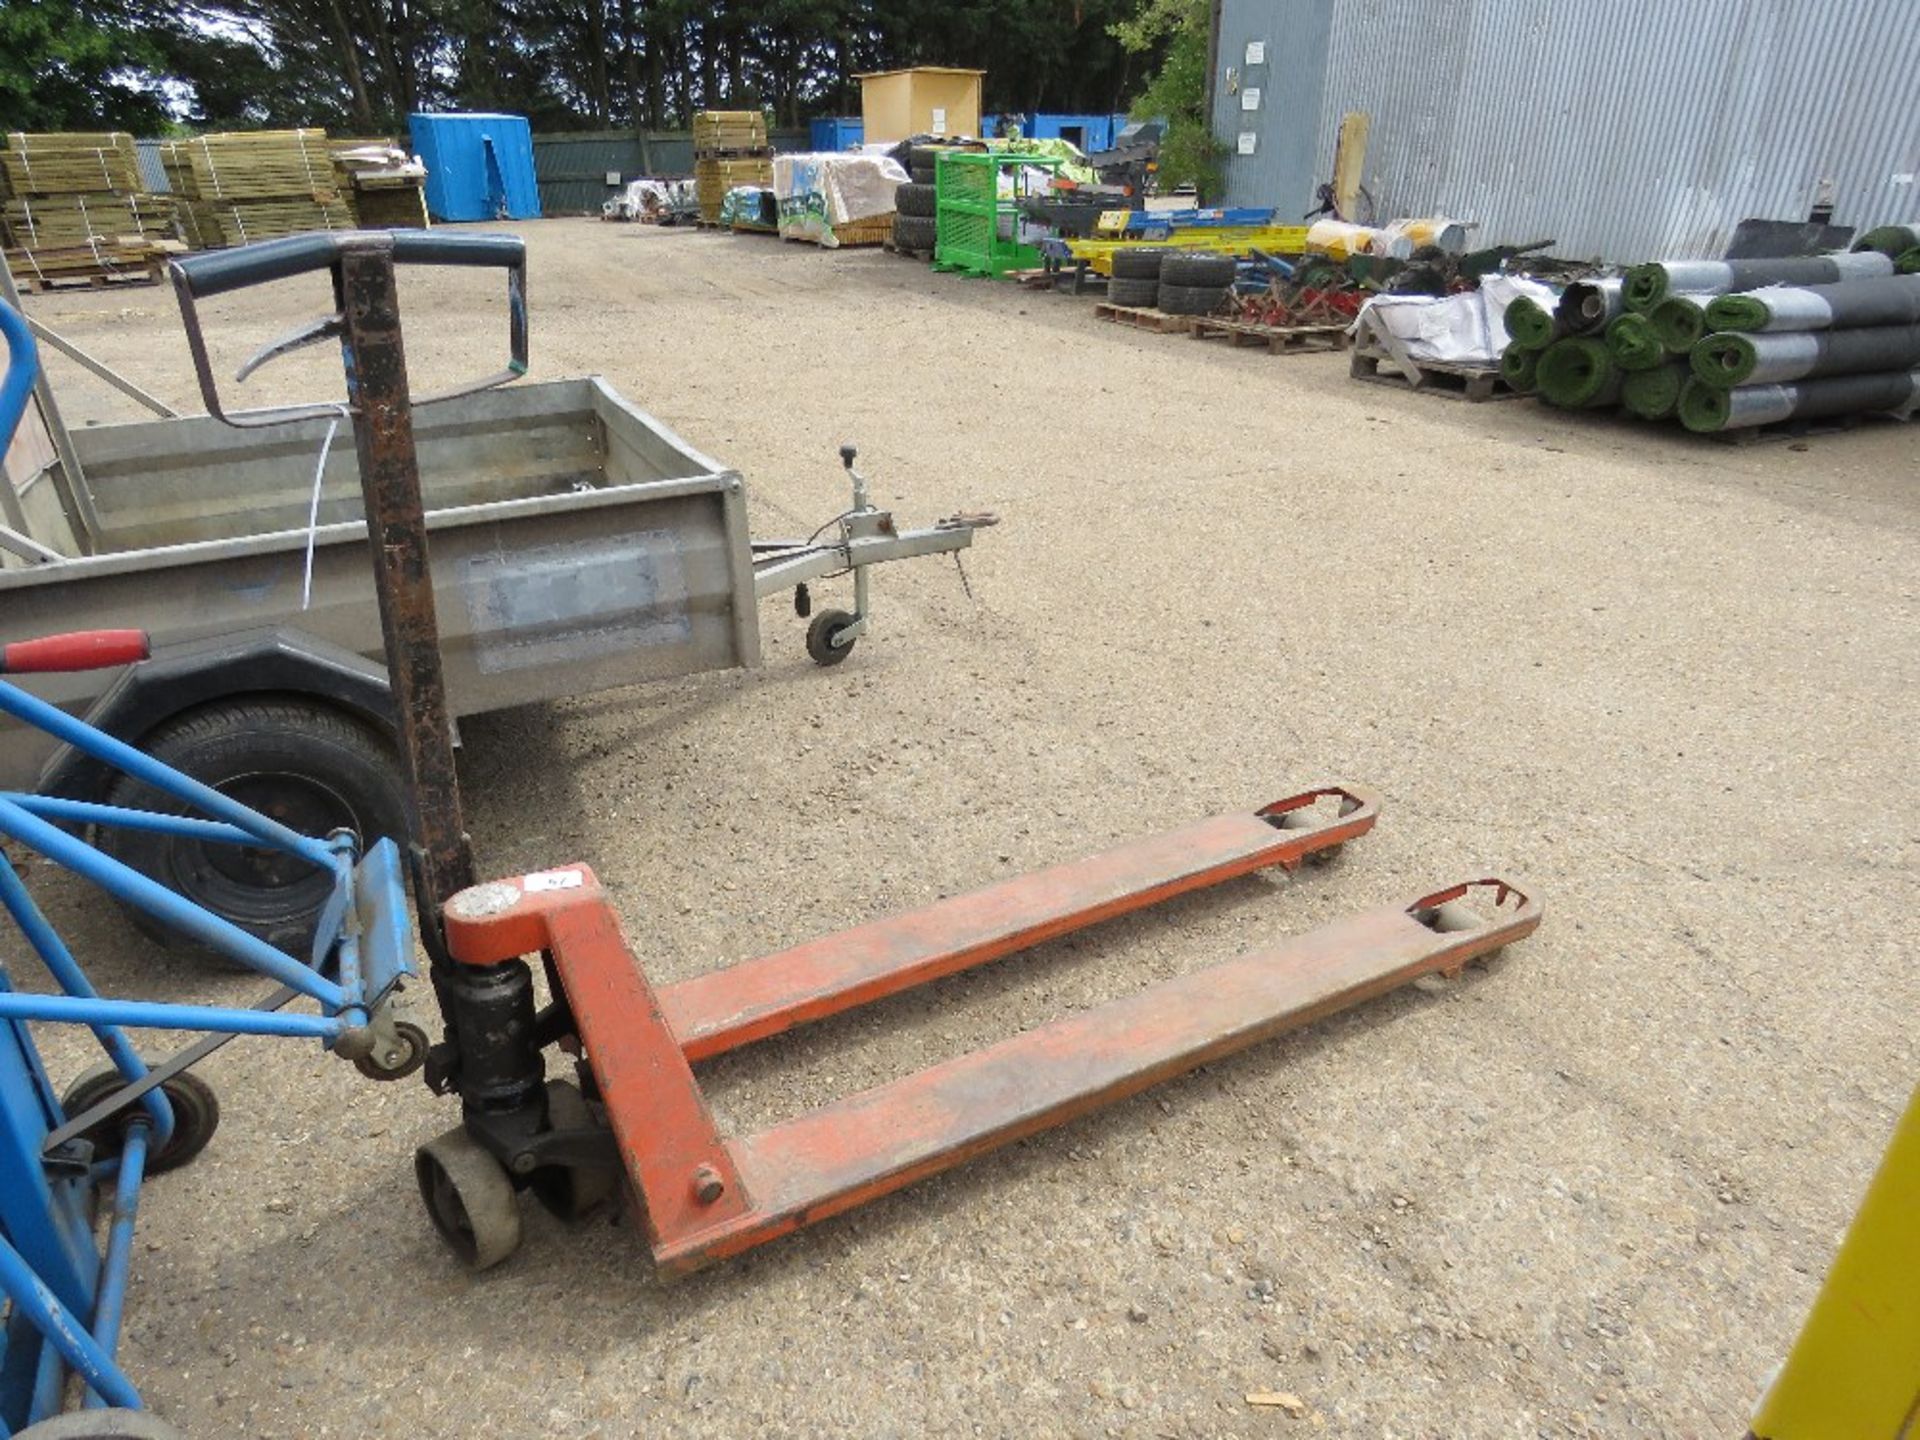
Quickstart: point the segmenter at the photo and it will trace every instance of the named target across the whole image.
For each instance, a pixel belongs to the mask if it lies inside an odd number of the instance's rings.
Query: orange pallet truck
[[[173,273],[210,410],[221,415],[193,311],[193,299],[307,271],[331,271],[338,311],[294,340],[337,336],[343,351],[412,825],[410,852],[422,935],[446,1032],[424,1061],[428,1084],[461,1099],[462,1123],[417,1152],[420,1189],[436,1227],[470,1264],[491,1266],[518,1246],[520,1191],[571,1217],[627,1188],[662,1271],[680,1273],[757,1245],[1257,1042],[1435,973],[1449,975],[1535,930],[1540,902],[1500,879],[1436,888],[1019,1035],[743,1137],[720,1134],[693,1070],[695,1062],[1255,870],[1325,858],[1373,828],[1380,804],[1360,786],[1330,785],[1172,831],[672,985],[651,983],[589,866],[578,864],[477,884],[455,775],[395,283],[395,261],[500,266],[508,272],[514,359],[489,385],[525,372],[524,251],[516,237],[401,233],[314,234],[175,261]],[[547,1078],[549,1052],[570,1058],[578,1082]],[[537,1007],[531,959],[545,966],[551,1002]],[[274,423],[258,411],[233,423]]]

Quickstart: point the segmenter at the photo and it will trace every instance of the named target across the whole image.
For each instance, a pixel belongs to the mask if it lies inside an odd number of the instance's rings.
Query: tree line
[[[787,126],[818,114],[859,114],[858,72],[922,63],[984,69],[986,110],[1102,113],[1127,110],[1168,67],[1192,70],[1195,22],[1204,54],[1206,6],[1181,0],[1169,26],[1167,0],[504,0],[0,0],[0,127],[10,130],[121,129],[149,135],[182,130],[321,125],[340,135],[402,134],[408,112],[421,109],[503,110],[528,116],[535,129],[683,128],[695,110],[765,108]]]

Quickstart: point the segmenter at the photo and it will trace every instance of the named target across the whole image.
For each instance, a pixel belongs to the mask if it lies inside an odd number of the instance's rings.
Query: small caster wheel
[[[221,1118],[216,1092],[202,1079],[188,1070],[163,1081],[161,1089],[173,1108],[175,1125],[167,1144],[149,1151],[144,1172],[151,1175],[177,1168],[194,1159],[212,1139]],[[66,1091],[60,1102],[67,1117],[76,1116],[126,1087],[126,1079],[116,1067],[106,1066],[87,1072]],[[107,1159],[120,1154],[127,1128],[144,1117],[144,1108],[137,1102],[81,1133],[93,1145],[96,1158]]]
[[[430,1047],[429,1037],[422,1028],[410,1022],[401,1021],[394,1024],[395,1042],[392,1050],[378,1055],[370,1053],[356,1058],[353,1063],[361,1075],[374,1081],[390,1081],[404,1078],[416,1072],[425,1063]]]
[[[510,1256],[521,1241],[521,1222],[514,1189],[505,1168],[461,1127],[455,1127],[416,1150],[416,1175],[423,1200],[437,1230],[467,1265],[480,1271],[489,1268]]]
[[[184,1433],[148,1411],[117,1408],[73,1411],[14,1432],[15,1440],[185,1440]]]
[[[834,643],[840,631],[852,623],[855,618],[847,612],[836,609],[827,609],[816,614],[809,625],[806,636],[806,646],[809,656],[818,664],[824,667],[840,664],[851,652],[854,641],[838,644]]]
[[[584,1218],[608,1202],[618,1190],[620,1174],[614,1167],[548,1165],[534,1171],[528,1185],[542,1205],[559,1219],[570,1221]],[[552,1129],[566,1131],[605,1129],[578,1088],[568,1081],[549,1081],[547,1087],[549,1124]]]

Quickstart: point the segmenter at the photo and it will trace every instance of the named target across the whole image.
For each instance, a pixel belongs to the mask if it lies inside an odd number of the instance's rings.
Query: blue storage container
[[[1024,132],[1029,138],[1040,139],[1064,138],[1087,154],[1112,148],[1113,140],[1125,118],[1106,114],[1086,115],[1064,114],[1034,114]]]
[[[844,151],[860,145],[863,141],[863,119],[859,117],[820,117],[810,121],[810,147],[815,153]]]
[[[529,124],[524,116],[487,113],[415,113],[408,118],[412,148],[428,168],[425,187],[428,208],[433,220],[454,222],[539,218],[541,214]]]

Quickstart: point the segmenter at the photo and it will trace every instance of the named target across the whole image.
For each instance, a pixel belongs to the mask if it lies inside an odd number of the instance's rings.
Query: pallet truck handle
[[[204,402],[211,416],[240,429],[278,425],[341,414],[339,404],[310,404],[230,414],[222,405],[197,310],[197,300],[311,272],[328,271],[333,276],[336,311],[268,345],[242,368],[235,379],[242,379],[267,360],[309,343],[344,335],[345,325],[342,261],[347,255],[387,252],[394,263],[505,269],[508,282],[509,358],[503,369],[480,380],[434,395],[408,398],[416,408],[488,389],[524,376],[529,364],[525,241],[514,235],[446,234],[423,230],[317,233],[265,241],[231,250],[186,256],[171,262],[170,271]]]
[[[68,632],[0,646],[0,674],[51,673],[103,669],[139,662],[150,657],[149,635],[141,629]]]
[[[176,286],[184,286],[194,298],[204,298],[305,273],[332,269],[348,237],[342,234],[319,232],[254,243],[230,250],[205,252],[182,257],[171,263]],[[525,241],[514,235],[437,234],[429,230],[400,230],[391,233],[395,263],[524,269]]]

